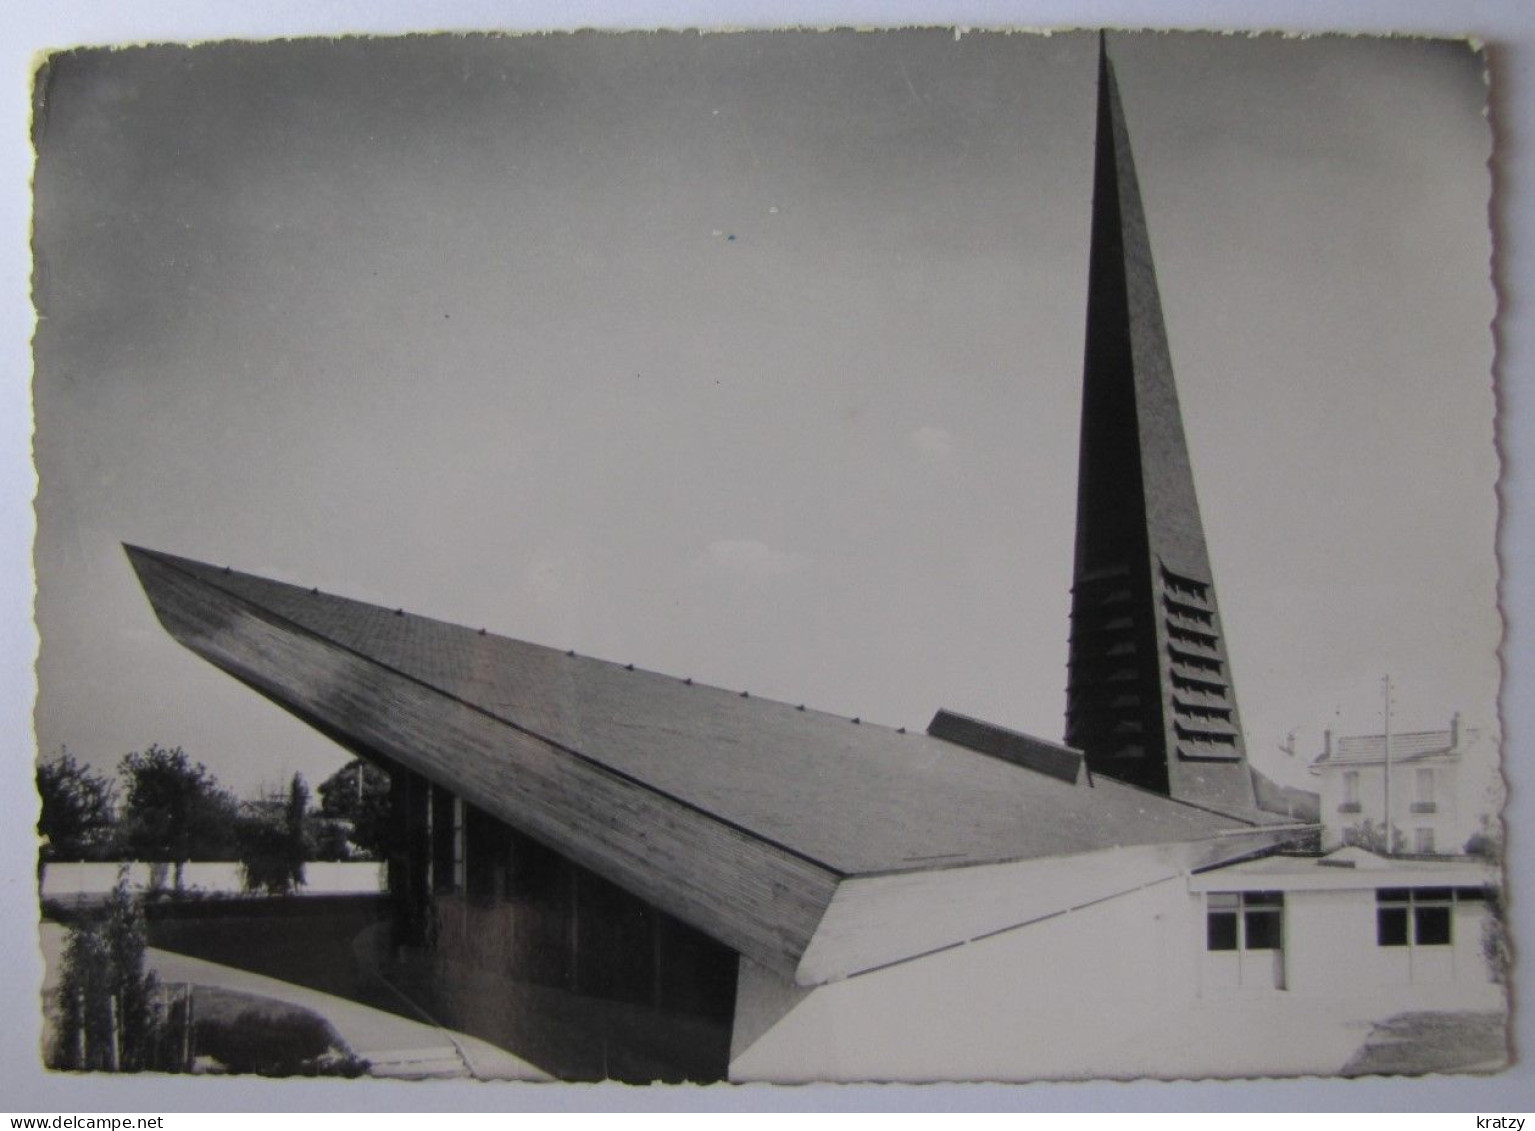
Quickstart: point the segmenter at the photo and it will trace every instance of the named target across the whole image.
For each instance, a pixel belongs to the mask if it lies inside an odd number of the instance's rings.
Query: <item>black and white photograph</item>
[[[32,80],[37,848],[38,1062],[48,1073],[651,1084],[1036,1082],[1495,1075],[1509,1067],[1513,962],[1505,856],[1494,256],[1487,49],[1468,37],[958,28],[472,32],[66,47],[39,55]]]

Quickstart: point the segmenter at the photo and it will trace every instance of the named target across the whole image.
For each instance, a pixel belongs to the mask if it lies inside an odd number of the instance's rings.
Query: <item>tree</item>
[[[304,862],[308,857],[311,847],[306,825],[309,796],[307,784],[301,774],[295,773],[291,781],[284,816],[284,824],[293,870],[295,884],[301,886],[304,882]]]
[[[235,824],[238,807],[234,797],[219,786],[216,779],[202,763],[193,764],[181,748],[166,749],[152,743],[146,750],[124,756],[118,771],[126,783],[126,798],[122,832],[125,844],[140,860],[175,864],[175,890],[183,891],[184,865],[190,859],[227,860],[233,857]]]
[[[358,854],[350,842],[351,822],[328,818],[316,812],[309,817],[309,829],[313,850],[309,859],[319,861],[346,861],[356,858]]]
[[[64,949],[58,993],[60,1023],[57,1042],[50,1057],[50,1067],[74,1070],[140,1071],[158,1067],[157,1057],[164,1020],[157,1006],[158,982],[154,974],[145,970],[146,933],[142,913],[129,891],[125,866],[101,916],[72,924]]]
[[[307,821],[308,789],[301,775],[295,773],[286,796],[255,807],[253,812],[241,818],[237,832],[244,887],[247,892],[264,891],[272,895],[287,895],[305,883],[304,866],[313,849]]]
[[[326,817],[351,823],[351,842],[374,859],[387,859],[392,841],[392,824],[390,816],[390,779],[386,772],[357,758],[320,784],[321,812]]]
[[[108,846],[113,826],[114,785],[110,780],[93,773],[88,765],[78,762],[64,747],[58,755],[37,767],[36,780],[42,808],[36,831],[44,839],[39,862],[88,859],[101,856]]]

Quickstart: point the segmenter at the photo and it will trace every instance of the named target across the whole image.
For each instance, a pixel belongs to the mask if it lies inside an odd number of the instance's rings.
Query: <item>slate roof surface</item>
[[[1264,814],[1221,815],[1103,778],[1076,785],[940,740],[583,656],[130,546],[130,557],[152,559],[238,598],[266,616],[372,661],[730,824],[848,876],[1080,853],[1120,846],[1198,840],[1273,821]]]

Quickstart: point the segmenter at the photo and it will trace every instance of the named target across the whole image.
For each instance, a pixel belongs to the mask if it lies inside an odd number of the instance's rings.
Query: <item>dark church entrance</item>
[[[738,957],[735,952],[410,771],[390,766],[395,839],[389,870],[396,911],[393,949],[380,963],[388,980],[442,1024],[490,1041],[563,1079],[639,1082],[723,1080],[727,1074]]]

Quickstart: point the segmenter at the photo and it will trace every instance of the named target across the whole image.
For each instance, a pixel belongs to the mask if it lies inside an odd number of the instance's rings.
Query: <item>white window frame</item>
[[[1357,770],[1343,771],[1342,779],[1343,783],[1343,801],[1348,804],[1358,804],[1360,799],[1360,776]]]
[[[1415,800],[1421,804],[1431,804],[1435,802],[1435,770],[1431,767],[1418,767],[1415,772]]]
[[[1244,953],[1283,951],[1286,931],[1284,893],[1280,891],[1256,892],[1207,892],[1206,897],[1206,925],[1205,948],[1207,952],[1239,954]],[[1278,920],[1277,937],[1273,946],[1253,947],[1249,945],[1249,927],[1253,916],[1274,917]],[[1234,944],[1230,946],[1213,946],[1213,934],[1214,916],[1235,916]]]

